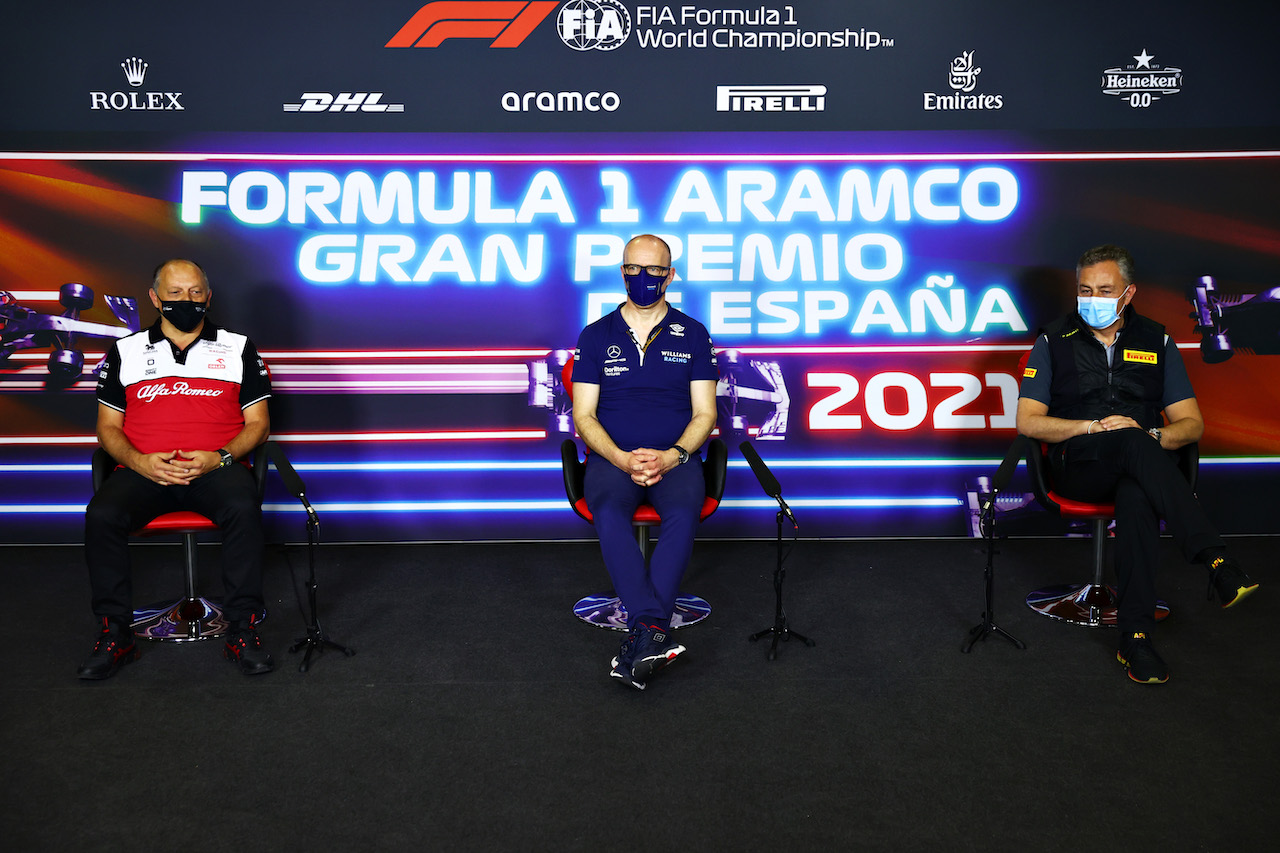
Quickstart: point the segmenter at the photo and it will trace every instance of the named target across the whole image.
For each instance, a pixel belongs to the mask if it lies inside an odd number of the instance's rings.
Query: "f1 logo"
[[[521,0],[436,0],[423,5],[387,43],[384,47],[437,47],[446,40],[455,38],[492,39],[490,48],[513,48],[519,46],[538,24],[550,14],[557,4],[554,0],[536,0],[532,3]]]

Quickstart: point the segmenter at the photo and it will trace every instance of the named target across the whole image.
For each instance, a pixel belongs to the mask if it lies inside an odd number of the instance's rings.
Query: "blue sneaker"
[[[639,630],[637,628],[631,630],[621,645],[618,654],[612,659],[610,676],[636,689],[643,690],[645,686],[644,682],[635,679],[632,674],[632,666],[638,643]]]
[[[637,628],[636,648],[633,657],[631,677],[642,684],[686,651],[685,647],[672,639],[669,629],[663,629],[653,625],[639,624]]]

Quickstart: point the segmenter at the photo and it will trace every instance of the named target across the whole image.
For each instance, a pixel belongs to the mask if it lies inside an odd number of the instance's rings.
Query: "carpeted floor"
[[[14,851],[606,850],[1270,851],[1274,846],[1280,687],[1275,538],[1232,539],[1233,549],[1264,588],[1241,607],[1225,612],[1206,600],[1204,571],[1182,563],[1168,543],[1163,595],[1174,611],[1155,639],[1174,676],[1158,688],[1132,684],[1114,659],[1114,633],[1045,620],[1021,603],[1028,589],[1087,577],[1087,541],[1028,539],[1000,543],[996,621],[1029,644],[1024,652],[996,637],[961,655],[959,646],[982,614],[983,547],[971,540],[798,542],[789,558],[786,593],[791,625],[818,645],[783,644],[776,662],[746,636],[773,623],[772,542],[699,542],[685,587],[712,602],[712,617],[680,633],[690,651],[640,694],[606,677],[619,636],[581,624],[568,611],[576,597],[608,587],[594,543],[322,546],[319,555],[322,615],[333,638],[358,649],[352,659],[328,652],[304,675],[285,648],[305,627],[299,601],[307,564],[304,547],[272,547],[268,567],[270,617],[262,634],[278,660],[275,674],[245,679],[211,643],[144,646],[142,659],[105,683],[79,683],[74,670],[93,642],[81,554],[69,546],[0,548],[7,589],[0,607],[0,636],[10,651],[0,710],[0,752],[5,758],[0,834]],[[136,547],[138,600],[162,597],[180,586],[177,546]],[[217,549],[200,553],[209,585],[216,587]]]

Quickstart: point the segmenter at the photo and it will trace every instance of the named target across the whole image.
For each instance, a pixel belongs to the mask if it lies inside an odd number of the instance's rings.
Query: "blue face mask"
[[[629,297],[634,304],[640,307],[647,307],[656,303],[662,294],[662,287],[665,277],[655,277],[642,267],[636,275],[623,275],[625,280]]]
[[[1108,327],[1115,323],[1119,317],[1118,303],[1122,297],[1077,297],[1079,315],[1091,328],[1100,330]]]

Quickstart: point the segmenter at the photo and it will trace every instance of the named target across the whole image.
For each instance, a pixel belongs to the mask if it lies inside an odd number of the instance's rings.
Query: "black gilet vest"
[[[1105,348],[1077,313],[1061,318],[1046,329],[1052,368],[1051,399],[1048,415],[1069,419],[1093,419],[1115,414],[1130,416],[1145,429],[1163,425],[1161,413],[1164,385],[1165,347],[1165,326],[1140,315],[1126,306],[1124,325],[1116,341],[1112,365],[1108,366]]]

